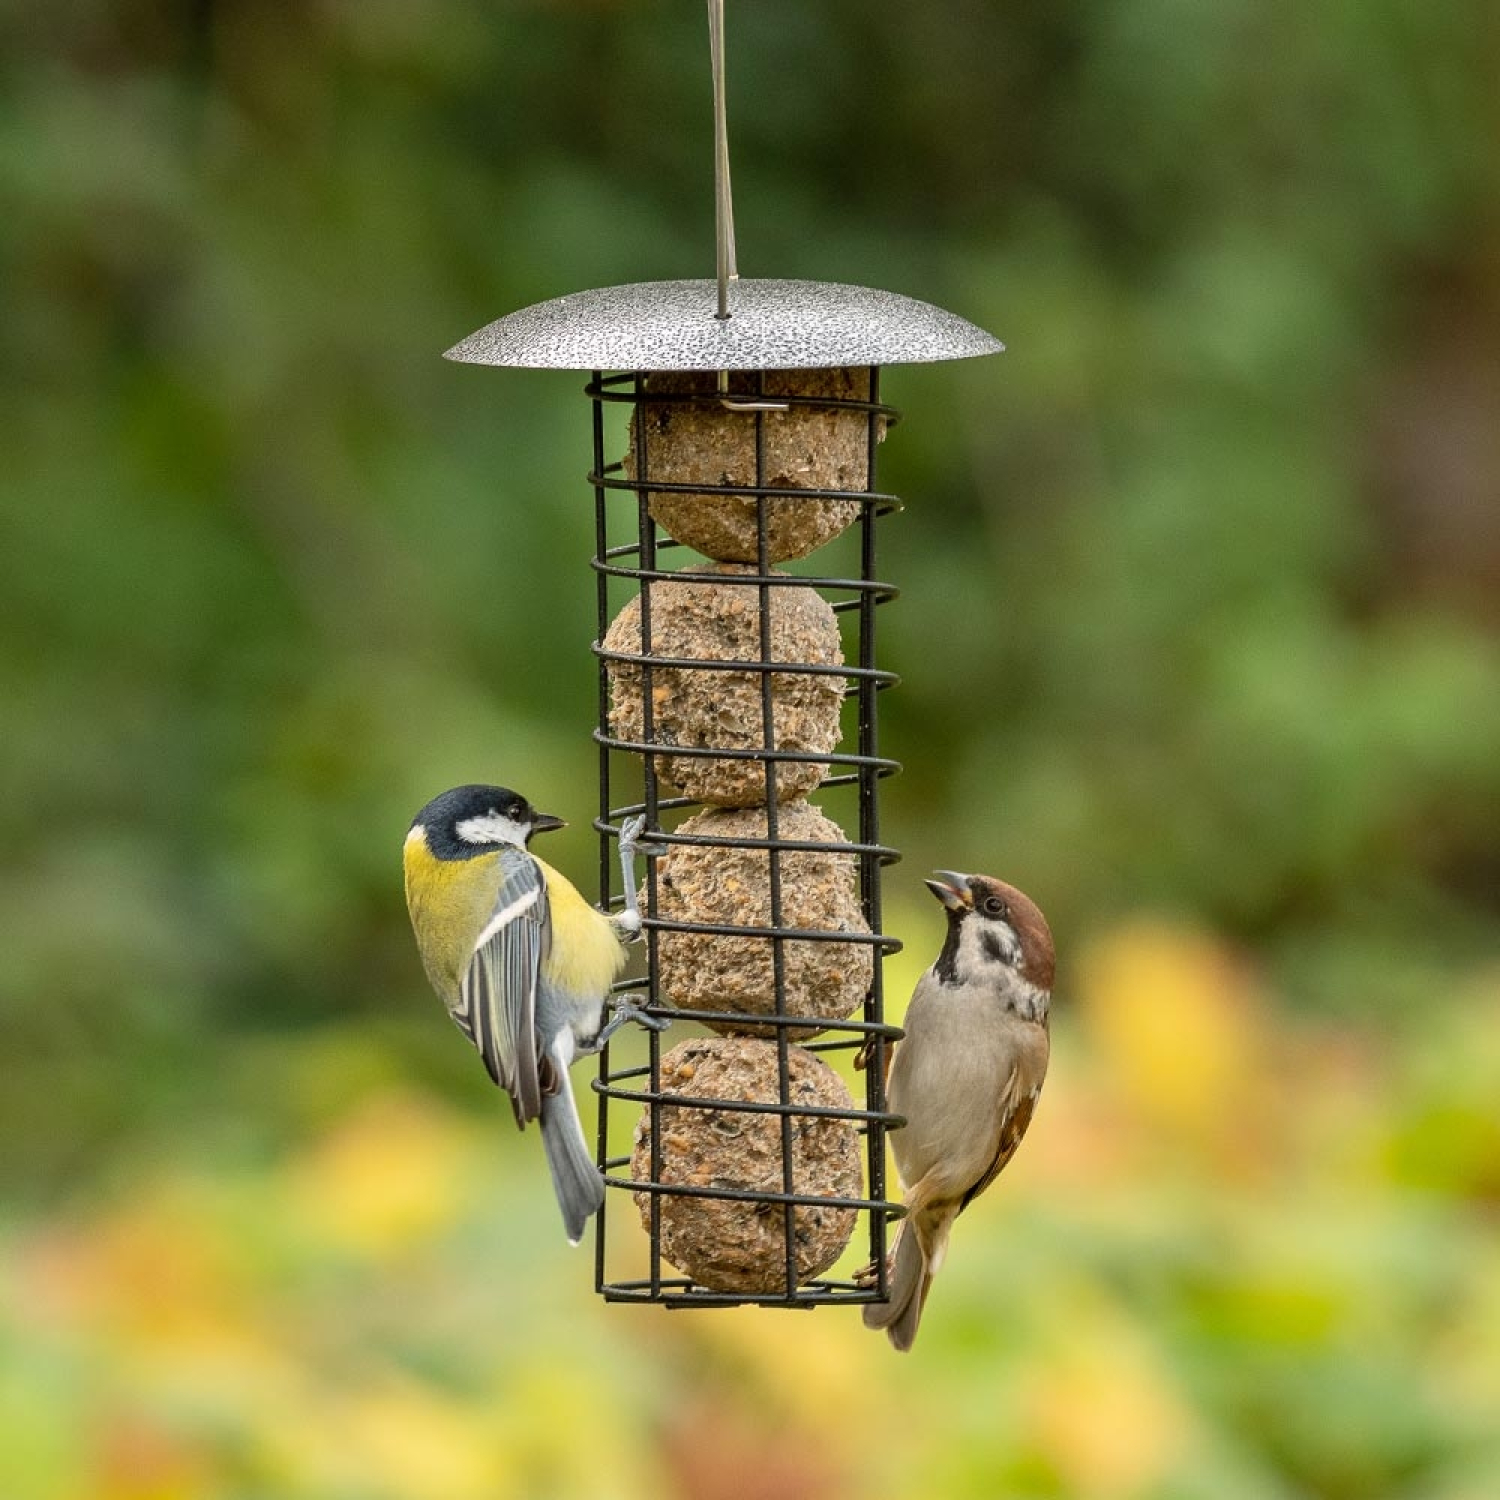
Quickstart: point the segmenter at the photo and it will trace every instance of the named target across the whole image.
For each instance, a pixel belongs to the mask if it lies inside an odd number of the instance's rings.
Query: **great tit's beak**
[[[950,911],[960,911],[973,907],[969,876],[958,872],[939,870],[934,872],[938,879],[930,879],[924,882],[941,903]]]
[[[532,835],[567,827],[566,820],[556,816],[539,812],[533,812],[530,827]]]

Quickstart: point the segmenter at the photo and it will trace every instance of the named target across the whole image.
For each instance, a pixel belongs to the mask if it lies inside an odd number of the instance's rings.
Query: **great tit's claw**
[[[648,858],[657,857],[666,852],[666,846],[654,842],[642,843],[642,837],[647,825],[647,819],[643,813],[626,821],[621,828],[619,838],[620,851],[623,858],[632,858],[638,855]]]
[[[648,1015],[640,1006],[628,1001],[615,1001],[613,1015],[586,1050],[591,1053],[596,1052],[606,1044],[621,1027],[630,1022],[634,1022],[648,1030],[659,1032],[665,1030],[671,1024],[667,1018]]]
[[[633,1022],[650,1031],[663,1032],[670,1026],[670,1020],[666,1017],[650,1015],[644,1008],[633,1003],[617,1003],[614,1021],[623,1022]]]
[[[854,1273],[851,1279],[855,1285],[861,1288],[868,1288],[876,1285],[879,1279],[877,1263],[873,1261]],[[886,1259],[886,1272],[888,1279],[893,1271],[893,1255],[888,1255]]]

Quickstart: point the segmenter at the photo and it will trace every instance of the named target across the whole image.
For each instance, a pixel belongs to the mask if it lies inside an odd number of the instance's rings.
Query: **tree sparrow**
[[[907,1120],[890,1138],[907,1210],[889,1259],[889,1301],[864,1306],[865,1326],[885,1330],[895,1349],[911,1348],[933,1276],[941,1267],[954,1219],[991,1183],[1009,1161],[1029,1125],[1045,1077],[1049,1055],[1049,1003],[1054,974],[1054,946],[1048,924],[1038,907],[1018,889],[989,877],[942,871],[926,883],[947,910],[948,930],[942,951],[916,985],[888,1076],[889,1109]]]

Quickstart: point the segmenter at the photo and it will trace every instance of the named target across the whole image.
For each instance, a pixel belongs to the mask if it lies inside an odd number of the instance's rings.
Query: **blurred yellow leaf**
[[[1025,1444],[1046,1469],[1063,1480],[1062,1493],[1097,1500],[1120,1500],[1154,1491],[1180,1461],[1192,1427],[1189,1412],[1144,1340],[1098,1297],[1089,1297],[1081,1287],[1075,1320],[1059,1345],[1031,1360],[1023,1386]]]
[[[134,1415],[110,1420],[95,1437],[91,1494],[92,1500],[196,1500],[213,1495],[216,1490],[210,1461],[186,1439],[147,1419]]]
[[[1244,1165],[1262,1158],[1267,1141],[1279,1133],[1278,1113],[1287,1106],[1270,1092],[1263,1001],[1247,974],[1223,945],[1198,929],[1161,920],[1141,919],[1103,934],[1085,948],[1076,966],[1075,990],[1081,1024],[1105,1068],[1115,1097],[1139,1126],[1181,1151],[1203,1151],[1225,1165]]]
[[[493,1394],[491,1424],[507,1458],[507,1488],[500,1493],[522,1500],[544,1495],[549,1500],[612,1500],[659,1495],[663,1489],[650,1432],[641,1422],[640,1394],[618,1380],[612,1386],[608,1366],[590,1358],[590,1344],[570,1338],[547,1348],[533,1347],[517,1355],[508,1380]]]
[[[87,1226],[57,1228],[30,1241],[19,1267],[31,1315],[52,1325],[105,1334],[121,1349],[191,1349],[237,1353],[259,1341],[251,1325],[260,1303],[250,1251],[217,1220],[211,1196],[188,1179],[143,1186],[124,1209],[104,1213]]]
[[[1398,1086],[1382,1152],[1384,1171],[1397,1181],[1431,1192],[1472,1199],[1491,1206],[1500,1203],[1500,1030],[1500,970],[1490,966],[1456,989],[1455,1004],[1431,1016],[1404,1062],[1407,1076]]]
[[[400,1251],[442,1232],[463,1209],[469,1135],[450,1114],[433,1101],[411,1093],[392,1090],[367,1100],[342,1119],[291,1167],[291,1194],[297,1211],[314,1233],[336,1245],[377,1256]]]
[[[497,1500],[524,1494],[503,1444],[483,1412],[437,1389],[389,1371],[361,1372],[359,1385],[318,1389],[313,1406],[285,1412],[287,1420],[261,1424],[258,1461],[285,1491],[301,1495],[355,1494],[403,1500],[442,1496],[444,1500]]]

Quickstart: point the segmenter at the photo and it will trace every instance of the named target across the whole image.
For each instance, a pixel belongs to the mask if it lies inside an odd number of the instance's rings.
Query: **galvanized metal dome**
[[[817,368],[933,362],[974,357],[1001,351],[1004,346],[984,330],[934,305],[891,292],[836,283],[774,279],[735,279],[728,287],[730,317],[717,317],[717,284],[712,278],[627,284],[566,295],[516,311],[471,334],[444,356],[459,362],[521,368],[666,371]]]

